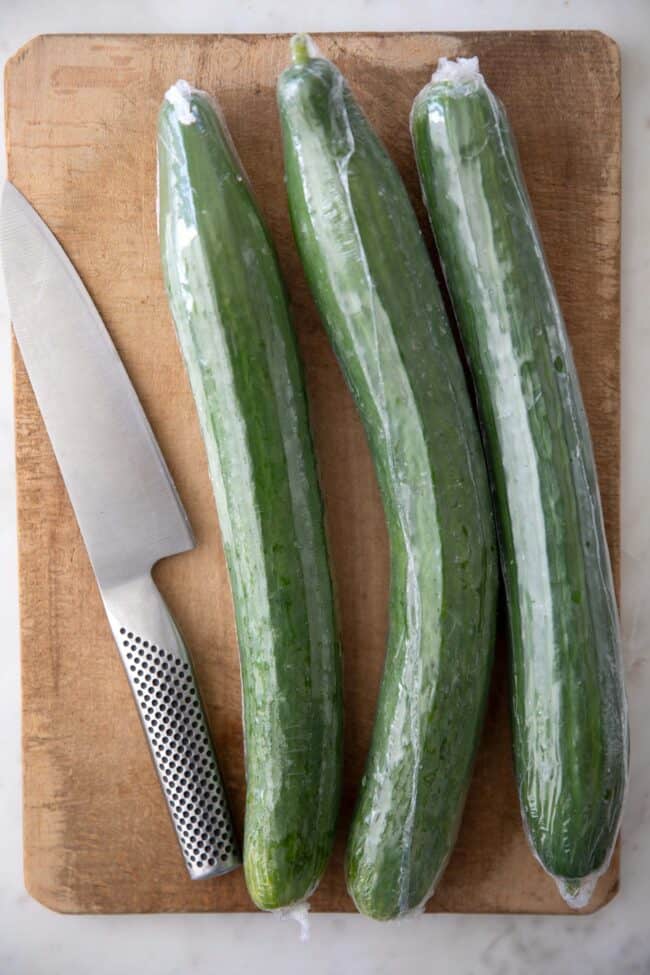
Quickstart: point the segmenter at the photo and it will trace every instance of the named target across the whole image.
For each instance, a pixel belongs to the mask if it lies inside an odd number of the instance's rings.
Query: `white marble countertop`
[[[621,893],[608,908],[592,917],[555,918],[432,916],[385,926],[351,915],[313,916],[309,943],[299,943],[296,925],[267,916],[195,916],[65,917],[50,912],[27,897],[22,882],[19,732],[20,728],[13,444],[8,311],[0,282],[0,624],[6,646],[0,656],[0,736],[2,760],[0,786],[0,975],[148,975],[201,975],[219,971],[231,975],[264,969],[269,973],[384,975],[401,972],[455,975],[583,975],[650,973],[650,835],[650,731],[643,726],[650,703],[650,600],[646,592],[650,575],[650,460],[645,446],[650,415],[650,319],[647,308],[650,273],[650,3],[646,0],[467,0],[459,5],[440,0],[331,0],[329,6],[315,0],[138,0],[56,0],[4,0],[0,4],[0,60],[4,60],[34,34],[66,32],[250,32],[312,30],[601,29],[620,44],[623,69],[624,144],[623,153],[622,366],[623,396],[623,624],[632,731],[632,778],[625,818]],[[4,175],[4,150],[0,154],[0,176]]]

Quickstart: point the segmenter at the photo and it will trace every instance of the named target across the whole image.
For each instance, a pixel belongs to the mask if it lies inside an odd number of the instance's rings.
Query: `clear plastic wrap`
[[[415,98],[411,128],[424,196],[474,382],[496,502],[497,523],[510,620],[513,729],[516,771],[523,817],[531,848],[571,907],[586,905],[599,875],[607,868],[617,836],[627,779],[628,737],[617,612],[591,442],[572,354],[504,108],[485,83],[476,58],[440,61],[430,84]]]
[[[168,90],[159,118],[159,228],[163,268],[172,312],[193,392],[204,441],[231,584],[241,662],[247,788],[243,863],[248,887],[255,904],[264,909],[297,912],[306,925],[306,901],[318,884],[332,848],[339,803],[342,759],[341,660],[327,556],[322,507],[298,351],[275,253],[215,99],[181,81]]]
[[[483,717],[492,658],[496,610],[497,565],[487,475],[466,384],[426,246],[401,178],[334,65],[316,55],[307,38],[299,37],[293,41],[294,65],[280,77],[278,92],[290,210],[299,252],[329,335],[359,409],[373,457],[384,505],[391,551],[391,574],[388,648],[371,747],[348,842],[346,870],[349,890],[361,912],[381,920],[421,912],[443,870],[456,838]]]

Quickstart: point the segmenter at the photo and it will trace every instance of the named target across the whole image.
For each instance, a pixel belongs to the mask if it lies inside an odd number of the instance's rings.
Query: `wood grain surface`
[[[288,286],[305,366],[329,529],[345,660],[345,782],[338,845],[312,906],[315,911],[351,911],[341,868],[345,837],[367,749],[384,655],[388,566],[384,519],[363,431],[310,299],[291,237],[283,181],[274,81],[289,59],[285,36],[49,36],[34,39],[11,59],[5,71],[9,176],[43,216],[75,264],[99,309],[150,418],[196,533],[197,549],[160,564],[155,575],[192,651],[227,787],[240,831],[245,793],[238,658],[229,588],[200,433],[162,285],[155,222],[155,128],[158,108],[166,88],[180,76],[218,96],[276,242]],[[252,911],[241,870],[217,880],[191,883],[184,869],[82,542],[20,358],[15,356],[15,387],[23,701],[25,879],[28,892],[50,908],[69,912]],[[342,69],[397,163],[425,227],[408,129],[409,107],[439,56],[479,55],[484,76],[506,104],[519,144],[522,162],[572,340],[595,444],[608,535],[616,574],[619,560],[619,352],[620,98],[618,50],[611,39],[593,32],[321,35],[316,42]],[[511,764],[504,643],[500,639],[487,723],[457,846],[429,911],[563,913],[568,909],[529,851],[522,829]],[[606,904],[618,887],[617,856],[589,908]]]

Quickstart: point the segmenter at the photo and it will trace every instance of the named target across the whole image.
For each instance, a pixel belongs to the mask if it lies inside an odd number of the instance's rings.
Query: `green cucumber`
[[[247,886],[256,906],[270,910],[301,902],[316,888],[331,851],[339,804],[342,756],[341,663],[327,556],[322,507],[300,363],[276,255],[218,108],[210,97],[180,81],[168,91],[159,116],[159,228],[163,268],[169,299],[199,416],[218,513],[232,591],[241,661],[247,786],[245,818],[244,863]]]
[[[514,752],[521,806],[532,849],[570,903],[579,906],[588,901],[596,878],[606,868],[616,839],[627,777],[628,731],[616,606],[591,442],[570,347],[503,107],[485,84],[475,59],[451,63],[443,59],[432,81],[415,99],[411,120],[413,140],[424,195],[475,385],[494,491],[503,571],[509,608]]]
[[[487,474],[478,432],[462,370],[427,249],[401,178],[334,65],[310,52],[308,38],[293,39],[293,65],[279,78],[278,91],[289,205],[296,241],[318,307],[364,424],[382,496],[390,542],[391,564],[388,648],[371,746],[349,837],[346,865],[348,887],[359,910],[373,918],[390,919],[417,909],[430,895],[455,842],[481,728],[492,662],[498,569]]]

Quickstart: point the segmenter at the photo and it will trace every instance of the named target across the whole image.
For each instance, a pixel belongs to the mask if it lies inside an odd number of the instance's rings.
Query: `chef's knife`
[[[181,636],[150,574],[157,560],[194,548],[193,535],[170,475],[134,389],[102,321],[77,272],[54,237],[28,201],[11,183],[5,184],[0,212],[0,242],[11,316],[18,345],[80,527],[112,631],[123,662],[188,871],[193,880],[224,873],[238,866],[241,861],[225,794],[191,664]]]

